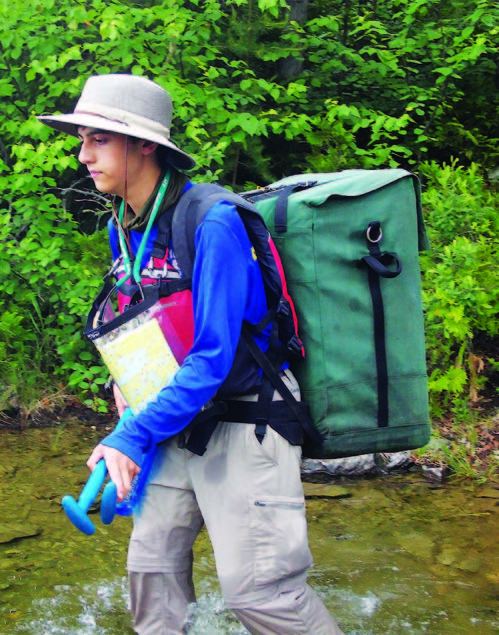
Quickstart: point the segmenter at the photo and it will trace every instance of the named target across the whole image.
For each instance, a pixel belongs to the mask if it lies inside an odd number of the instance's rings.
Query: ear
[[[155,142],[153,142],[145,140],[141,140],[141,148],[142,154],[147,155],[145,156],[152,154],[157,148],[158,144]]]

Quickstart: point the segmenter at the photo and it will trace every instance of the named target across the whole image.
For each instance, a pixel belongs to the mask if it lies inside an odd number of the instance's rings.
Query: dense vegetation
[[[106,238],[102,230],[109,203],[95,191],[75,157],[76,139],[60,136],[37,122],[36,114],[70,111],[89,74],[126,71],[154,78],[171,92],[175,106],[173,139],[198,160],[198,180],[218,180],[237,189],[264,184],[288,174],[307,171],[336,171],[346,168],[404,167],[417,172],[424,182],[424,206],[434,251],[422,255],[432,409],[434,417],[469,421],[470,408],[486,410],[497,404],[499,291],[496,283],[499,239],[499,198],[489,177],[499,164],[499,7],[494,0],[294,0],[289,7],[284,0],[125,0],[10,0],[0,10],[0,410],[17,403],[23,415],[71,392],[96,408],[104,407],[101,390],[106,375],[92,349],[81,337],[82,318],[107,266]]]

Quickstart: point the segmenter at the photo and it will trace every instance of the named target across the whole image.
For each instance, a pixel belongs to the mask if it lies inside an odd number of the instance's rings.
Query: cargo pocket
[[[141,572],[160,571],[164,570],[164,558],[163,554],[166,537],[163,531],[140,533],[134,530],[130,539],[128,552],[127,567],[129,571]]]
[[[301,497],[269,496],[249,496],[250,515],[250,529],[253,552],[254,572],[254,580],[256,585],[264,585],[296,575],[306,570],[312,563],[312,557],[308,546],[305,510],[305,500]]]

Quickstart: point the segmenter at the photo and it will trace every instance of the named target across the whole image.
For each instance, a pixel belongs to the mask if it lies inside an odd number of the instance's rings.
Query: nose
[[[78,159],[82,164],[87,165],[92,162],[92,158],[90,150],[85,140],[83,140],[81,147],[79,152]]]

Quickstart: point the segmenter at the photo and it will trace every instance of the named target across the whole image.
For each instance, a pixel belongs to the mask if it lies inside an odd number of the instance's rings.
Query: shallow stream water
[[[306,483],[310,544],[316,563],[310,574],[310,580],[347,635],[452,634],[487,635],[499,632],[499,488],[461,484],[432,485],[416,474],[372,479],[361,478],[324,484]],[[111,526],[102,525],[96,508],[89,514],[97,529],[93,536],[85,536],[72,527],[61,509],[60,500],[65,493],[77,497],[87,477],[85,460],[101,434],[88,425],[69,423],[63,427],[15,433],[0,431],[0,635],[132,635],[125,567],[127,541],[131,525],[130,519],[117,517]],[[223,610],[209,539],[204,532],[196,544],[195,580],[199,603],[193,610],[191,635],[246,634],[245,630],[231,613]]]

